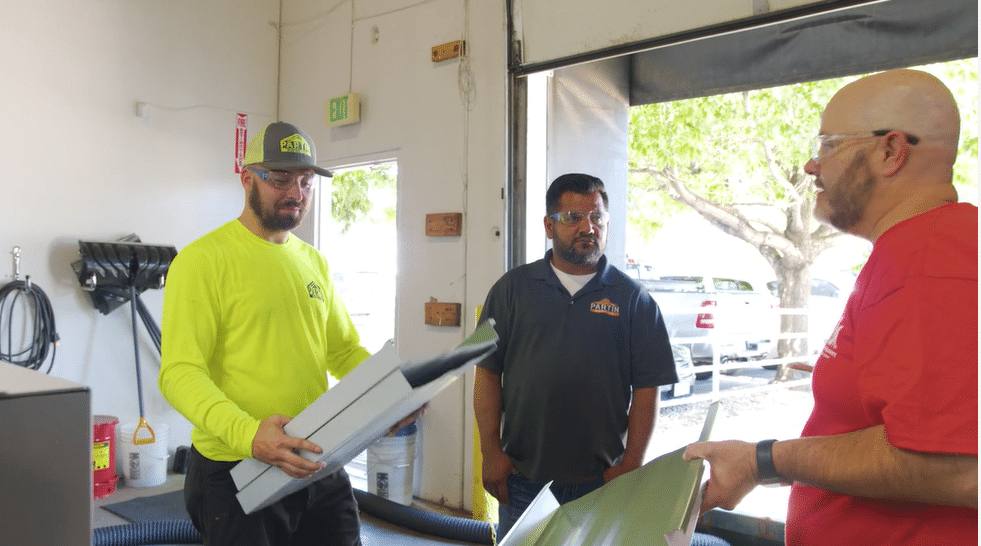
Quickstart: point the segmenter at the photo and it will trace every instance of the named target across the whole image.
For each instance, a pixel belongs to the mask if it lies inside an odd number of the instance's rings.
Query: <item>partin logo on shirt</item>
[[[326,300],[323,292],[321,288],[314,282],[310,282],[307,286],[309,297],[312,298],[321,300],[322,302]]]
[[[619,306],[610,301],[607,297],[590,304],[590,312],[605,314],[615,317],[619,317]]]

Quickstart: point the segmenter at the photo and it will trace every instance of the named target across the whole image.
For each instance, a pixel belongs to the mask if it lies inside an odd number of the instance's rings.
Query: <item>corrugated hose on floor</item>
[[[361,511],[384,521],[415,531],[434,536],[478,544],[493,544],[490,523],[471,519],[445,515],[412,508],[355,488],[354,493]]]
[[[430,512],[402,505],[355,488],[354,493],[361,511],[366,514],[401,527],[433,536],[478,544],[493,544],[489,523],[475,520]],[[98,528],[93,532],[93,546],[134,546],[158,544],[202,544],[203,537],[189,520],[163,520],[151,522],[127,524]]]
[[[161,544],[202,544],[203,538],[201,534],[193,525],[190,520],[163,520],[151,522],[127,524],[98,528],[93,531],[93,546],[131,546]]]

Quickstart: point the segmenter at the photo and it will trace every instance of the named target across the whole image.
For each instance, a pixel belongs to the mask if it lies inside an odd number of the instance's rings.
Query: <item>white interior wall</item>
[[[90,386],[93,413],[114,415],[124,422],[137,422],[139,414],[129,306],[101,316],[80,289],[69,264],[78,258],[78,240],[112,240],[134,232],[145,242],[182,247],[200,235],[239,215],[243,201],[233,161],[236,112],[249,113],[253,128],[276,118],[277,30],[268,22],[278,20],[278,0],[197,2],[186,0],[163,2],[43,0],[5,3],[0,28],[0,97],[0,113],[5,129],[0,135],[4,171],[0,205],[0,275],[0,285],[12,280],[11,248],[22,248],[21,270],[50,297],[60,338],[52,375]],[[156,387],[159,359],[140,322],[141,360],[147,419],[152,423],[168,422],[170,447],[189,444],[190,425],[163,400]],[[145,292],[144,301],[159,324],[163,291]],[[148,103],[144,120],[135,116],[136,101]],[[52,173],[50,181],[38,178],[45,171]]]
[[[455,347],[474,327],[474,311],[503,270],[503,240],[500,232],[505,211],[501,192],[506,180],[506,84],[504,7],[502,3],[461,0],[360,0],[325,4],[319,0],[288,0],[284,1],[281,105],[282,117],[303,126],[316,142],[320,162],[332,168],[384,157],[398,159],[398,254],[396,347],[403,361],[426,356]],[[472,495],[472,391],[467,381],[458,381],[434,400],[423,420],[420,497],[454,507],[470,507]],[[332,129],[323,121],[326,100],[352,91],[362,96],[361,123]],[[425,326],[423,304],[431,299],[462,303],[464,327]],[[425,237],[426,213],[464,212],[463,237]],[[457,59],[435,63],[431,59],[431,47],[464,38],[469,64]]]

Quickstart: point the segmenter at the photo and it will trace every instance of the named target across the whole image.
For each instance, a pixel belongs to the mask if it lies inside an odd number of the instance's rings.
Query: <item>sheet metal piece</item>
[[[307,439],[323,448],[323,453],[319,455],[304,451],[301,456],[326,464],[323,469],[306,479],[294,479],[278,468],[251,458],[242,461],[232,469],[231,474],[239,491],[237,497],[245,512],[249,513],[267,506],[323,477],[338,470],[394,425],[430,400],[474,364],[496,350],[497,336],[493,328],[493,320],[489,320],[478,327],[473,334],[453,350],[421,361],[400,364],[392,342],[388,342],[380,351],[363,362],[336,385],[317,399],[286,425],[285,431],[292,436]],[[416,387],[412,386],[403,371],[415,380],[439,375]]]
[[[697,519],[704,465],[702,460],[684,461],[682,448],[652,460],[640,468],[617,478],[597,490],[574,501],[559,506],[548,487],[544,488],[499,546],[595,546],[613,544],[647,544],[671,546],[690,543]],[[709,408],[699,441],[709,440],[720,403],[715,401]]]

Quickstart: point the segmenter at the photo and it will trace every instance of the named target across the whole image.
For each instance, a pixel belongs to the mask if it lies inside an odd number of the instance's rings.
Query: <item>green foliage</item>
[[[629,131],[628,238],[646,242],[671,215],[690,207],[716,227],[753,245],[765,258],[784,287],[797,287],[781,291],[781,307],[806,308],[808,304],[809,269],[819,254],[832,246],[839,233],[813,220],[813,177],[802,171],[810,156],[811,140],[820,128],[820,115],[834,93],[853,78],[844,78],[632,107]],[[977,149],[978,111],[977,58],[963,61],[921,67],[947,83],[961,107],[962,118],[959,157],[953,180],[963,200],[977,203],[978,153]],[[804,346],[780,342],[780,357],[803,354]],[[806,319],[780,322],[783,332],[799,332],[806,327]]]
[[[954,167],[954,184],[958,191],[961,200],[978,204],[978,175],[979,171],[978,154],[979,108],[978,67],[978,58],[928,65],[920,68],[935,75],[951,88],[961,113],[961,136],[957,160]]]
[[[732,204],[747,201],[773,201],[785,198],[785,190],[774,183],[766,161],[766,151],[772,154],[784,178],[789,178],[802,167],[808,156],[810,137],[817,132],[822,104],[842,85],[839,79],[784,87],[698,98],[668,103],[651,104],[632,108],[629,140],[630,170],[637,173],[675,168],[694,191],[716,202]],[[658,180],[633,177],[631,191],[665,190]]]
[[[345,233],[356,223],[364,219],[374,219],[375,221],[394,222],[395,216],[395,203],[376,209],[370,196],[374,190],[394,190],[397,181],[391,172],[392,168],[389,164],[362,169],[357,169],[335,174],[331,181],[331,216],[340,226],[340,232]],[[373,211],[377,214],[375,218],[369,216]]]
[[[833,94],[856,76],[757,90],[632,107],[629,134],[629,197],[628,222],[641,239],[648,239],[668,218],[687,207],[676,202],[677,192],[668,184],[672,177],[680,180],[697,195],[719,206],[768,206],[783,212],[795,204],[796,193],[806,197],[812,193],[812,178],[802,172],[809,155],[811,138],[818,132],[821,112]],[[976,58],[919,67],[938,76],[952,88],[962,112],[962,134],[959,158],[955,168],[955,182],[964,200],[977,202],[978,145],[978,62]]]

